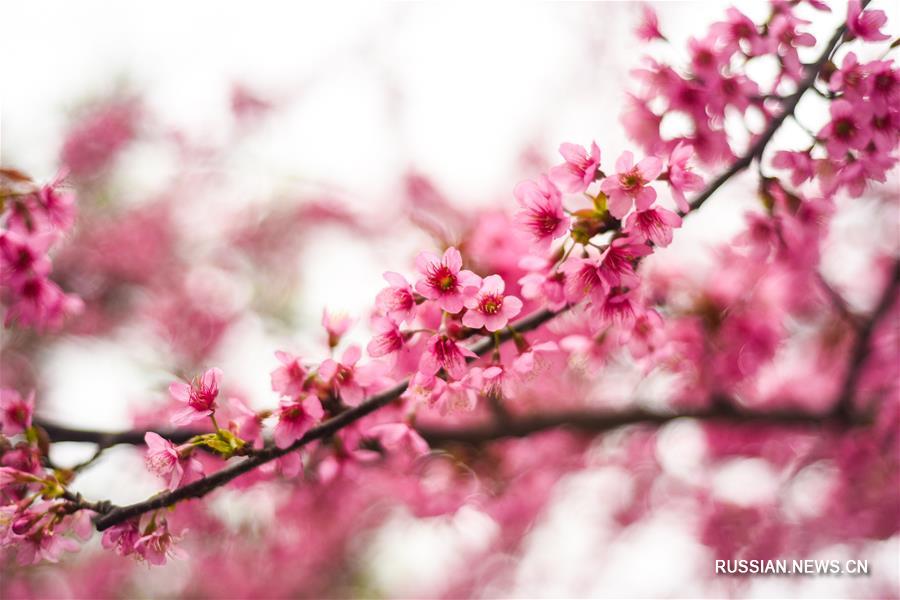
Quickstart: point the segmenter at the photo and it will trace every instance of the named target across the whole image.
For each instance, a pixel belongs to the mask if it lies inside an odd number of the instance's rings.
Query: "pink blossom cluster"
[[[61,177],[46,185],[36,186],[28,179],[21,176],[11,177],[5,172],[0,175],[0,298],[6,311],[5,326],[16,324],[41,330],[58,329],[66,317],[81,312],[83,304],[77,296],[65,293],[50,277],[52,266],[49,252],[72,227],[75,219],[75,194],[61,188]]]
[[[773,157],[773,166],[790,171],[791,184],[798,186],[814,179],[819,183],[820,193],[829,197],[844,189],[853,197],[859,197],[872,182],[886,183],[889,171],[897,164],[897,157],[892,153],[900,138],[900,74],[892,59],[878,59],[861,63],[856,53],[851,51],[845,54],[840,65],[830,75],[828,86],[833,99],[829,106],[830,120],[819,129],[808,148],[800,151],[780,151]]]
[[[23,398],[16,390],[0,389],[0,504],[0,549],[13,550],[20,565],[28,565],[44,561],[56,563],[64,552],[77,550],[80,546],[79,540],[84,541],[91,537],[93,529],[90,510],[73,510],[69,503],[61,498],[63,489],[59,474],[45,466],[36,431],[32,424],[34,405],[34,392]]]

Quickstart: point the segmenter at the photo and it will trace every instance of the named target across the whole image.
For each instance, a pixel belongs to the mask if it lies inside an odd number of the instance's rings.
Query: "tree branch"
[[[548,414],[538,414],[516,417],[504,422],[496,422],[464,427],[417,427],[417,430],[430,445],[435,446],[459,443],[476,445],[500,439],[525,437],[549,429],[562,428],[588,433],[593,435],[626,426],[642,424],[659,426],[677,419],[695,419],[707,422],[726,422],[738,424],[766,424],[786,426],[819,428],[826,426],[844,427],[866,423],[861,420],[854,421],[842,415],[831,413],[827,414],[797,411],[752,411],[736,409],[732,405],[720,403],[709,409],[681,412],[657,412],[640,409],[620,411],[575,410]]]
[[[886,315],[897,299],[900,288],[900,258],[894,260],[890,278],[870,318],[865,321],[860,328],[851,354],[850,363],[836,405],[836,411],[844,416],[850,416],[854,411],[854,400],[856,387],[867,358],[872,337],[879,323]]]

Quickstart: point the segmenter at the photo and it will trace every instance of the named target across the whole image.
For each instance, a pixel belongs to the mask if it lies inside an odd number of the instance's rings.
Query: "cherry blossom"
[[[461,269],[462,265],[462,258],[460,253],[455,247],[449,247],[440,259],[434,254],[426,252],[420,253],[416,259],[416,268],[423,277],[415,284],[416,291],[429,300],[435,300],[443,311],[453,314],[460,312],[463,308],[465,300],[473,296],[480,286],[480,278],[470,271]]]
[[[644,210],[650,207],[656,198],[656,190],[648,185],[662,172],[662,163],[657,157],[646,157],[635,166],[632,152],[625,151],[616,162],[616,174],[603,180],[601,184],[601,190],[609,196],[609,210],[612,215],[620,219],[626,215],[633,205],[639,210]]]
[[[483,279],[482,285],[477,295],[467,300],[465,305],[468,309],[463,316],[463,324],[469,327],[477,329],[483,327],[490,332],[495,332],[505,327],[510,320],[518,315],[522,308],[522,301],[514,296],[504,296],[505,283],[499,275],[492,275]]]
[[[217,368],[211,368],[195,379],[189,384],[181,382],[172,383],[169,387],[169,394],[173,399],[188,405],[173,415],[171,420],[174,425],[186,425],[214,414],[216,407],[215,403],[219,390],[219,382],[223,372]]]

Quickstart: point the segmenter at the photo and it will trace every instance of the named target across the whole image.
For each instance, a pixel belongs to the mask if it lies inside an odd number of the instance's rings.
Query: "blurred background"
[[[350,337],[367,341],[366,314],[388,268],[408,273],[415,253],[435,245],[428,232],[453,228],[452,214],[434,218],[416,210],[439,196],[459,210],[513,210],[513,185],[558,161],[556,148],[563,141],[585,144],[596,138],[608,164],[630,145],[619,122],[631,71],[645,53],[665,54],[669,62],[686,59],[686,38],[701,34],[731,4],[716,2],[653,2],[671,47],[643,45],[632,34],[642,11],[639,3],[281,3],[39,1],[3,3],[1,160],[42,180],[53,178],[74,128],[97,106],[117,106],[129,140],[93,192],[95,206],[141,207],[165,198],[180,231],[190,233],[192,258],[212,306],[204,339],[181,340],[181,349],[221,368],[252,406],[273,404],[269,381],[274,349],[290,348],[306,356],[322,355],[320,316],[325,306],[359,320]],[[616,537],[603,528],[630,482],[622,472],[588,469],[561,481],[526,542],[526,554],[494,595],[660,597],[728,594],[728,584],[699,583],[697,575],[711,569],[711,559],[676,511],[661,513]],[[101,334],[60,339],[41,354],[41,412],[68,426],[105,429],[128,428],[173,376],[162,338],[171,345],[175,318],[167,315],[163,334],[149,325],[97,330]],[[496,523],[472,507],[448,517],[416,518],[402,511],[361,542],[358,551],[374,591],[386,597],[426,595],[496,535]],[[711,246],[729,239],[744,226],[743,210],[753,204],[752,174],[729,183],[696,219],[689,219],[668,254],[686,265],[703,265]],[[78,480],[77,489],[89,497],[130,503],[152,494],[159,484],[144,470],[139,450],[117,446]],[[759,578],[750,584],[749,596],[842,597],[852,588],[847,578]],[[668,468],[687,475],[701,464],[702,440],[690,423],[676,423],[661,433]],[[756,463],[719,472],[715,483],[722,496],[745,501],[748,495],[773,493],[774,476]],[[896,537],[863,549],[872,565],[872,589],[897,589],[900,545]],[[251,284],[223,268],[218,256],[229,243],[264,256],[271,268]],[[835,282],[849,281],[883,240],[890,244],[896,220],[863,252],[850,258],[825,253],[825,271]],[[224,518],[270,520],[265,498],[226,493],[216,499]],[[177,594],[184,584],[177,560],[143,582],[158,596]],[[147,212],[132,234],[94,252],[113,253],[127,245],[154,244],[144,236],[154,216]],[[834,223],[835,235],[857,235],[873,215],[865,208]],[[840,2],[810,30],[821,40],[846,13]],[[798,114],[816,130],[826,117],[816,98],[807,98]],[[56,449],[58,462],[75,464],[93,450],[65,443]],[[765,2],[734,3],[756,21],[768,14]],[[895,25],[900,14],[897,2],[875,2]],[[859,557],[863,548],[831,548],[827,557]],[[789,124],[776,140],[784,148],[800,135]],[[182,305],[164,306],[146,297],[148,310],[184,312]],[[278,235],[290,237],[289,252],[266,244]],[[850,296],[849,300],[864,308],[871,298]],[[798,491],[800,504],[815,490]]]

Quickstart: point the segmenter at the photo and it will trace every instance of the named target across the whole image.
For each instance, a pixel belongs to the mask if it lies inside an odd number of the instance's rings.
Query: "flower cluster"
[[[15,171],[1,170],[0,175],[0,298],[6,310],[4,325],[8,327],[14,323],[42,330],[59,328],[67,316],[80,312],[83,304],[78,297],[64,292],[49,276],[52,268],[49,251],[73,226],[75,215],[75,195],[60,188],[61,177],[46,185],[38,186],[27,177]]]
[[[845,54],[840,65],[830,75],[828,83],[833,99],[829,107],[830,119],[815,135],[810,146],[802,151],[780,151],[774,155],[773,166],[790,171],[791,184],[798,186],[815,178],[823,195],[829,198],[845,188],[852,197],[859,197],[872,181],[886,183],[888,171],[896,165],[898,159],[890,154],[900,139],[900,73],[892,60],[877,60],[861,63],[856,53],[851,51]],[[858,34],[863,40],[873,38]]]

